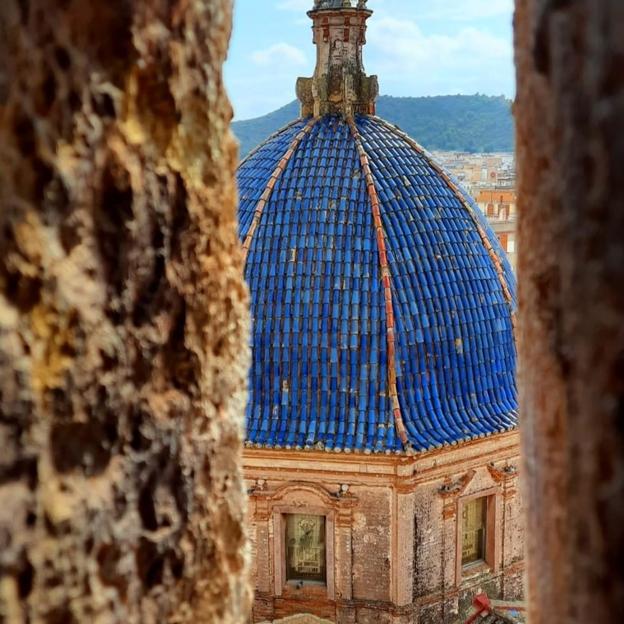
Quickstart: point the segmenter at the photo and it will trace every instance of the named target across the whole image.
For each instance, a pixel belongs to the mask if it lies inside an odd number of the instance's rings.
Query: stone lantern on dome
[[[375,113],[375,101],[378,94],[378,82],[376,76],[367,76],[364,70],[362,56],[362,49],[365,43],[366,22],[373,12],[366,8],[366,1],[359,1],[355,7],[349,0],[318,0],[313,9],[307,13],[313,21],[314,43],[317,49],[316,69],[312,78],[298,78],[296,90],[301,104],[301,116],[321,116],[325,114],[340,113],[346,116]]]

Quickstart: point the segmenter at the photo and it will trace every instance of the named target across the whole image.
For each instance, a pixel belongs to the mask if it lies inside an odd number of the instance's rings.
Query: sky
[[[380,94],[396,96],[418,96],[480,93],[513,97],[515,86],[512,25],[513,0],[369,0],[368,6],[375,14],[370,18],[364,57],[366,73],[379,75]],[[246,119],[264,115],[295,99],[295,81],[298,76],[311,76],[314,69],[314,47],[312,43],[311,21],[305,13],[313,6],[313,0],[235,0],[234,26],[228,60],[225,69],[225,80],[237,119]]]

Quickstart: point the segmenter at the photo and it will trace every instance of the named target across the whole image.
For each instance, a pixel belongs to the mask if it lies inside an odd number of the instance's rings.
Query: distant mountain
[[[514,151],[514,132],[510,101],[502,96],[495,97],[476,94],[471,96],[400,97],[382,96],[377,101],[377,114],[396,125],[429,150],[479,152]],[[294,101],[287,105],[262,117],[233,123],[233,129],[241,144],[241,158],[271,134],[299,115],[299,103]]]

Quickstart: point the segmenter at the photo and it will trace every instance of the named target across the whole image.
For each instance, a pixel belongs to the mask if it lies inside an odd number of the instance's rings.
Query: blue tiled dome
[[[255,446],[373,452],[422,451],[515,428],[517,420],[513,318],[515,311],[515,279],[501,246],[479,210],[425,151],[394,127],[374,116],[358,116],[350,122],[336,116],[297,120],[267,140],[239,166],[238,178],[240,193],[240,235],[247,253],[245,275],[251,289],[253,322],[250,397],[247,413],[247,443]]]

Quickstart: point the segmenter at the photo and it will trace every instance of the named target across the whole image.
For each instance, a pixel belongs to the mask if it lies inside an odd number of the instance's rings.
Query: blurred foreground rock
[[[239,458],[247,363],[247,302],[236,235],[234,173],[236,150],[228,128],[231,114],[220,77],[231,25],[230,1],[152,0],[1,0],[0,17],[0,622],[50,623],[244,622],[249,601]]]
[[[620,0],[516,0],[516,41],[518,72],[518,96],[516,104],[519,186],[519,276],[521,319],[520,346],[521,429],[524,437],[529,574],[528,589],[532,624],[604,624],[620,621],[624,612],[624,82],[624,3]]]

